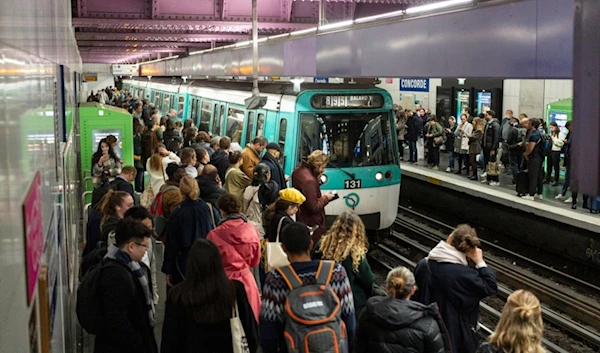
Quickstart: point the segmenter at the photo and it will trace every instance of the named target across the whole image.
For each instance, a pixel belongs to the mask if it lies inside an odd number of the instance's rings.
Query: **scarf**
[[[467,259],[465,254],[459,251],[451,245],[446,242],[447,241],[441,240],[429,253],[427,259],[442,263],[448,263],[461,264],[467,266],[468,264]]]
[[[248,218],[245,215],[237,213],[233,213],[231,214],[230,214],[226,217],[222,219],[221,220],[218,225],[220,225],[224,223],[229,220],[240,219],[247,223],[248,222]]]
[[[145,296],[149,319],[150,324],[153,328],[155,325],[155,311],[153,299],[149,286],[148,280],[144,274],[139,263],[132,260],[130,256],[126,253],[122,251],[114,245],[110,245],[107,250],[106,258],[112,259],[123,264],[127,265],[131,270],[133,274],[138,280],[141,286]]]

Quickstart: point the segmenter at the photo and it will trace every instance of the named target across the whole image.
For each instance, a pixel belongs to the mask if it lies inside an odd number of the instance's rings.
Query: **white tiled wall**
[[[524,113],[531,117],[545,118],[545,113],[546,105],[559,100],[573,97],[573,84],[572,80],[520,80],[511,79],[504,80],[503,101],[503,112],[508,109],[512,109],[515,115]]]

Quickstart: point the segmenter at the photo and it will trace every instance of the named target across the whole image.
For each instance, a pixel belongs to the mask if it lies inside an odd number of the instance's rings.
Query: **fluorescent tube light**
[[[319,26],[318,29],[320,31],[324,31],[332,29],[344,27],[349,26],[350,26],[355,22],[352,20],[347,20],[349,21],[344,21],[328,24]]]
[[[312,27],[314,28],[310,28],[296,31],[290,33],[291,36],[301,35],[306,34],[310,34],[308,33],[315,32],[317,29],[317,27]]]
[[[269,40],[281,38],[287,37],[291,34],[289,33],[284,33],[282,34],[271,36],[268,37],[268,41]]]
[[[235,43],[235,47],[240,47],[248,45],[252,43],[252,41],[241,41],[243,42],[239,42]]]
[[[419,6],[407,8],[406,13],[409,14],[413,14],[427,12],[441,9],[454,6],[463,4],[472,3],[473,0],[448,0],[441,2],[435,3]]]
[[[401,10],[377,15],[360,18],[357,19],[353,22],[357,23],[360,23],[369,22],[386,18],[389,18],[403,15],[404,11]]]

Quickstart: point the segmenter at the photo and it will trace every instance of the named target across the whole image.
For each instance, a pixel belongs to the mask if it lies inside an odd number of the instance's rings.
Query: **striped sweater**
[[[280,274],[276,271],[271,271],[266,277],[262,292],[262,302],[260,316],[260,334],[261,346],[264,353],[282,353],[287,352],[283,338],[283,315],[285,302],[290,289]],[[342,319],[345,323],[347,330],[348,342],[352,342],[356,322],[352,289],[345,270],[340,264],[335,264],[330,284],[331,287],[340,300]],[[314,284],[319,261],[314,260],[307,262],[300,262],[292,263],[293,268],[305,285]]]

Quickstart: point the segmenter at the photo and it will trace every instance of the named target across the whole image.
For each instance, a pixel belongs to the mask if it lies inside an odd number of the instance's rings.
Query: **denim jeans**
[[[409,161],[412,162],[417,162],[418,158],[417,153],[417,141],[409,141],[411,140],[407,141],[409,148]]]
[[[570,168],[571,170],[570,164],[567,164],[566,167],[565,180],[561,191],[561,195],[565,196],[567,192],[570,185]]]
[[[448,150],[449,160],[449,167],[452,169],[454,169],[455,165],[455,154],[454,150],[450,150],[449,152]]]

